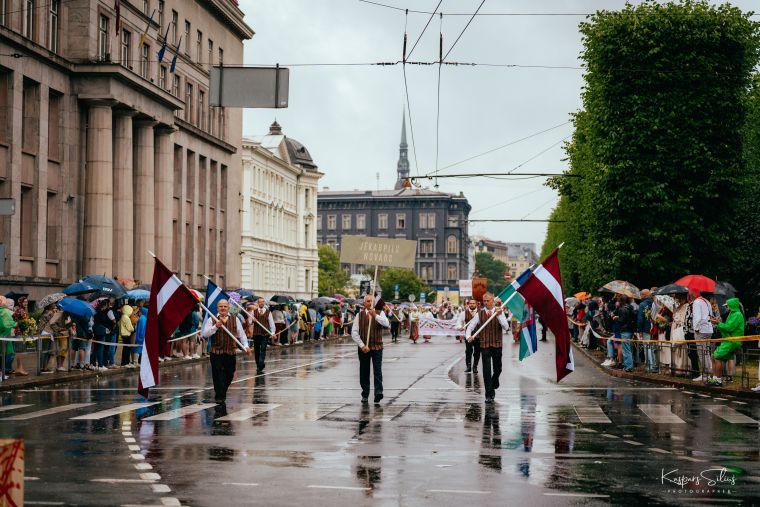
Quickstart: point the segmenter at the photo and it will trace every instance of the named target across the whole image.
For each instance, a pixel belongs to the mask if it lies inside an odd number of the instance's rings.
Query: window
[[[208,39],[208,48],[207,65],[209,70],[210,70],[212,65],[213,65],[213,48],[214,44],[212,39]]]
[[[327,220],[327,229],[330,230],[335,230],[336,228],[336,215],[328,215]]]
[[[34,257],[35,247],[35,239],[37,232],[35,225],[34,210],[34,195],[33,188],[22,184],[21,188],[19,212],[20,216],[20,257]]]
[[[179,98],[180,83],[180,79],[178,75],[174,74],[172,80],[172,93],[174,96]]]
[[[35,0],[23,0],[23,35],[30,39],[34,39],[35,32],[34,28],[35,14]]]
[[[456,216],[449,216],[448,219],[448,226],[451,227],[458,227],[458,217]]]
[[[424,264],[422,265],[421,266],[421,278],[424,280],[429,281],[433,280],[434,274],[433,276],[434,269],[433,265],[428,264]]]
[[[456,236],[452,235],[450,235],[447,239],[447,253],[450,254],[458,254],[458,240]]]
[[[420,213],[419,216],[419,227],[422,229],[427,229],[427,214],[425,213]]]
[[[457,280],[458,278],[457,269],[457,265],[452,263],[449,263],[447,267],[447,280]]]
[[[317,230],[320,231],[321,231],[322,227],[322,216],[318,214],[316,222],[317,224]]]
[[[223,63],[223,58],[224,52],[222,48],[220,47],[218,50],[218,59],[219,65],[222,65]]]
[[[57,53],[58,51],[59,27],[60,0],[51,0],[49,5],[48,28],[48,47],[52,52]],[[0,8],[2,8],[4,13],[4,5],[0,5]]]
[[[344,214],[343,216],[342,214],[342,229],[345,230],[350,230],[351,228],[351,215]]]
[[[46,208],[47,222],[46,259],[57,260],[59,257],[60,242],[56,240],[59,228],[60,212],[58,208],[59,199],[56,193],[48,191],[47,196]]]
[[[193,119],[193,85],[190,83],[186,83],[185,106],[185,120],[192,123]]]
[[[101,15],[99,19],[98,48],[98,55],[101,60],[106,60],[110,59],[109,50],[110,43],[108,38],[109,30],[109,19],[105,16]]]
[[[209,105],[208,110],[208,133],[214,136],[216,131],[215,126],[215,109],[213,106]]]
[[[5,26],[6,24],[6,15],[8,3],[9,0],[0,0],[0,26]]]
[[[379,214],[378,217],[378,229],[385,230],[388,228],[388,215],[386,214]]]
[[[164,20],[165,0],[159,0],[158,5],[158,17],[159,31],[159,35],[163,34]]]
[[[140,49],[141,53],[140,64],[140,74],[143,78],[148,79],[149,75],[149,64],[150,46],[147,44],[143,44]]]
[[[197,31],[196,52],[197,56],[196,56],[198,65],[199,64],[201,64],[202,60],[202,51],[203,33],[199,30]]]
[[[419,220],[420,218],[420,229],[435,229],[435,213],[420,213]]]
[[[307,222],[307,224],[304,224],[304,247],[308,247],[310,243],[310,226]]]
[[[364,214],[358,214],[356,217],[356,226],[357,230],[362,231],[364,231],[366,227],[366,215]]]
[[[218,137],[224,139],[225,137],[226,122],[225,113],[225,107],[218,107],[219,115],[219,124]]]
[[[160,66],[159,69],[159,86],[160,88],[165,90],[166,89],[166,85],[167,69],[165,66]]]
[[[432,254],[434,249],[434,241],[432,240],[419,240],[419,253],[422,254]]]
[[[122,30],[121,35],[120,61],[122,66],[128,67],[130,62],[131,33],[126,30]]]
[[[396,229],[405,229],[405,222],[406,214],[404,214],[398,213],[400,214],[396,214]]]
[[[61,130],[61,112],[62,96],[53,90],[49,90],[48,107],[48,160],[60,161],[61,157],[60,128]]]
[[[190,55],[191,39],[190,41],[191,24],[189,21],[185,20],[185,54],[189,56]]]
[[[143,13],[148,16],[150,16],[150,0],[143,0]]]
[[[198,105],[197,112],[198,118],[198,122],[197,126],[204,131],[206,127],[206,121],[205,114],[206,110],[205,101],[205,92],[202,90],[198,90]]]
[[[175,46],[177,43],[177,31],[178,19],[178,15],[177,11],[173,10],[172,11],[171,31],[172,37],[172,42]]]

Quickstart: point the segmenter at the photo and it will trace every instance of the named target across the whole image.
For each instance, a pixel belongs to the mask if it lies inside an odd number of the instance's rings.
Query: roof
[[[369,190],[365,191],[360,190],[346,191],[318,191],[318,198],[340,198],[344,197],[349,198],[364,197],[383,198],[430,197],[459,198],[465,199],[463,194],[453,194],[426,189],[414,188],[401,188],[403,189],[381,190],[373,191]]]
[[[293,165],[299,166],[307,170],[317,171],[318,169],[309,152],[303,144],[296,140],[288,137],[282,133],[282,128],[275,120],[270,127],[270,132],[266,135],[244,137],[243,141],[259,145],[272,153],[278,158]],[[285,151],[280,148],[284,145]],[[287,159],[284,157],[287,153]]]

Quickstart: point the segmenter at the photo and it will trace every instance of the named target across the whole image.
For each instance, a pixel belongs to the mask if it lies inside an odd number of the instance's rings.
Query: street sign
[[[508,272],[507,271],[504,275],[504,279],[505,281],[509,281],[511,278],[511,274]]]
[[[277,67],[226,67],[215,66],[211,68],[209,101],[211,106],[255,108],[288,108],[289,80],[289,69]]]
[[[408,299],[410,302],[414,302],[416,298],[414,294],[409,294]]]
[[[399,291],[400,289],[400,288],[399,284],[395,284],[394,287],[394,291]]]
[[[15,198],[0,198],[0,216],[10,216],[15,214]]]
[[[420,301],[421,303],[425,303],[426,298],[426,294],[425,292],[421,292],[420,295]]]

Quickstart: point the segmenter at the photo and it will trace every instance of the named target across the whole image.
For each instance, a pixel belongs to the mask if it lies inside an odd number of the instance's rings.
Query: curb
[[[88,370],[58,374],[56,373],[44,376],[36,376],[27,380],[20,381],[9,384],[5,381],[0,383],[0,392],[8,392],[17,390],[61,384],[99,378],[100,377],[109,377],[122,376],[134,373],[139,373],[139,368],[116,368],[116,369],[97,372]],[[313,347],[319,345],[331,343],[337,343],[351,336],[341,336],[339,337],[323,341],[315,340],[286,347],[278,347],[268,346],[268,348],[275,348],[281,350],[285,350],[303,347]],[[208,361],[207,355],[197,359],[173,359],[167,362],[160,363],[160,368],[189,365],[198,363]]]
[[[573,342],[572,344],[574,349],[580,352],[599,370],[610,376],[668,386],[678,388],[685,388],[690,391],[697,391],[705,393],[720,394],[728,396],[758,401],[760,400],[760,393],[756,393],[752,391],[736,390],[727,389],[720,387],[706,386],[702,384],[689,381],[681,381],[677,379],[667,380],[663,380],[650,377],[636,373],[629,373],[622,370],[617,370],[603,367],[593,355]]]

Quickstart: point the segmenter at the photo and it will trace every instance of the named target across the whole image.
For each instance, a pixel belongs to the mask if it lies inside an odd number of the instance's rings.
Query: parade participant
[[[465,354],[466,366],[465,373],[473,372],[478,374],[478,366],[480,359],[480,340],[477,336],[473,341],[465,340],[466,349]],[[466,332],[466,329],[470,322],[478,313],[478,305],[476,299],[470,299],[464,311],[459,314],[459,319],[458,327]]]
[[[255,306],[252,305],[248,311],[249,315],[245,321],[245,326],[247,334],[252,337],[254,345],[254,354],[257,367],[257,374],[261,373],[265,368],[266,350],[269,337],[275,333],[275,324],[271,313],[265,306],[265,301],[263,297],[259,297]]]
[[[375,299],[373,295],[369,294],[364,297],[364,307],[354,320],[351,333],[352,338],[359,347],[358,352],[360,368],[360,383],[362,391],[362,403],[367,403],[370,390],[370,364],[371,362],[374,376],[374,403],[378,403],[383,399],[382,366],[383,340],[382,340],[383,328],[389,328],[390,324],[384,312],[375,309]]]
[[[419,337],[419,333],[418,322],[420,314],[417,307],[413,307],[409,314],[409,324],[410,334],[409,339],[416,344]]]
[[[395,307],[390,303],[387,307],[388,314],[391,327],[391,332],[392,342],[397,343],[398,339],[399,331],[400,326],[403,319],[403,315],[397,304]]]
[[[485,388],[486,403],[494,403],[495,391],[499,386],[499,378],[502,368],[502,333],[510,330],[510,325],[501,307],[494,307],[494,295],[487,292],[483,297],[484,307],[471,319],[466,331],[466,339],[471,342],[475,339],[472,336],[476,330],[480,331],[478,335],[481,341],[480,345],[483,362],[483,373]],[[489,321],[492,315],[496,316]]]
[[[427,307],[422,315],[424,317],[429,319],[433,319],[437,318],[435,314],[433,312],[430,307]],[[424,343],[430,343],[431,336],[429,335],[425,335],[423,336],[424,340]]]
[[[242,325],[239,320],[229,314],[229,302],[223,298],[217,304],[218,313],[216,319],[207,318],[202,331],[202,336],[210,338],[211,342],[210,359],[215,395],[215,403],[225,404],[226,400],[226,393],[233,379],[236,367],[236,343],[230,334],[236,337],[242,345],[246,354],[250,354],[250,348]]]

